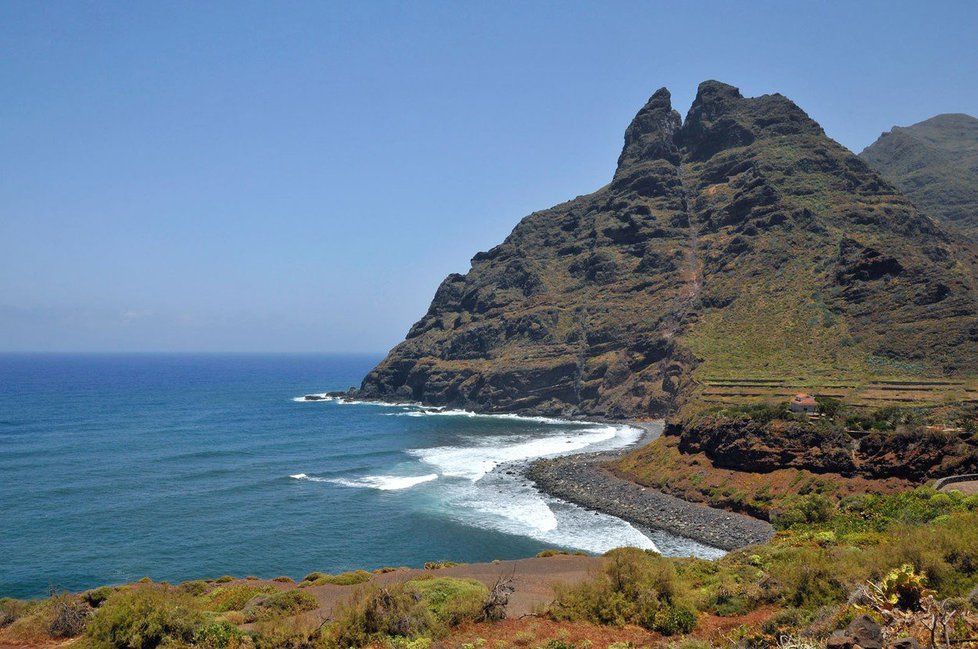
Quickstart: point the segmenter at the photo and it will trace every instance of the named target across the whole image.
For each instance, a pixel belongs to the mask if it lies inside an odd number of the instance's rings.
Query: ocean
[[[386,566],[418,566],[432,560],[482,561],[530,556],[548,547],[599,553],[624,544],[657,549],[665,554],[716,557],[720,551],[663,532],[642,531],[619,519],[583,509],[540,493],[516,472],[492,470],[502,464],[565,453],[614,448],[637,441],[640,432],[626,426],[501,415],[491,416],[418,406],[301,400],[303,395],[344,389],[359,382],[380,355],[0,354],[0,597],[42,597],[54,589],[78,590],[147,577],[174,582],[224,575],[299,578],[314,570],[331,572]]]

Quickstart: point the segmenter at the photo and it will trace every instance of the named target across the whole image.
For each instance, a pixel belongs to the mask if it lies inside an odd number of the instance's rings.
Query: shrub
[[[878,585],[880,594],[888,604],[897,608],[908,611],[916,611],[921,610],[921,602],[924,597],[933,593],[926,586],[926,580],[924,575],[917,573],[912,565],[904,564],[898,568],[890,571]]]
[[[303,587],[315,586],[327,584],[346,586],[357,585],[368,581],[372,578],[372,573],[362,570],[355,570],[334,575],[320,572],[314,572],[307,575],[299,585]]]
[[[298,613],[319,608],[318,600],[307,592],[295,589],[276,592],[267,596],[256,599],[249,606],[247,611],[248,617],[251,621],[263,617],[282,615],[294,615]]]
[[[209,649],[222,649],[232,646],[236,646],[245,635],[233,624],[227,621],[213,621],[204,625],[197,630],[194,635],[194,645],[200,647],[205,647]]]
[[[854,569],[849,562],[842,560],[835,560],[835,556],[823,548],[797,547],[787,549],[773,557],[769,570],[772,580],[770,586],[773,599],[793,607],[804,608],[812,608],[844,601],[847,593],[845,582],[848,576],[846,569],[850,570]]]
[[[179,587],[181,590],[193,596],[201,596],[209,590],[210,586],[207,582],[200,580],[194,580],[181,583]]]
[[[427,562],[423,565],[425,570],[434,570],[451,567],[459,565],[458,562],[451,561],[445,560],[435,561]]]
[[[282,583],[294,583],[294,581],[291,577],[287,576],[277,576],[279,577],[275,577],[272,581]]]
[[[678,604],[679,595],[675,567],[671,561],[635,548],[620,548],[607,553],[608,561],[602,573],[595,579],[572,586],[557,586],[556,598],[549,611],[551,617],[558,620],[585,620],[600,624],[622,625],[632,623],[654,630],[657,625],[656,616],[664,607]],[[658,621],[665,624],[664,617]]]
[[[235,577],[234,577],[230,575],[225,575],[213,580],[217,583],[226,583],[231,582],[235,580]]]
[[[443,578],[438,578],[408,581],[407,586],[420,594],[422,601],[442,624],[454,627],[463,621],[477,619],[489,594],[488,588],[480,582],[472,579]]]
[[[233,584],[216,588],[203,598],[205,602],[204,609],[216,612],[225,612],[235,610],[242,610],[250,601],[259,596],[275,592],[275,588],[266,584],[253,585],[249,584]]]
[[[792,500],[784,510],[775,514],[772,518],[776,529],[788,529],[796,525],[805,524],[815,524],[827,522],[831,519],[836,509],[834,502],[829,498],[821,494],[812,493]]]
[[[323,642],[318,624],[292,618],[282,617],[262,618],[254,624],[254,634],[251,639],[255,649],[317,649],[328,645]]]
[[[114,594],[97,609],[87,627],[87,633],[96,648],[148,649],[165,644],[192,644],[205,625],[205,619],[190,596],[174,589],[146,587],[122,590]]]
[[[651,628],[667,636],[672,635],[689,633],[695,628],[697,619],[696,611],[688,606],[680,604],[670,604],[659,609],[654,616]]]
[[[384,588],[369,586],[363,590],[358,590],[350,601],[340,608],[331,629],[332,641],[339,647],[362,647],[385,638],[398,636],[410,639],[431,634],[437,625],[436,617],[422,602],[420,593],[400,583]]]
[[[8,626],[24,615],[28,610],[29,606],[27,602],[11,598],[0,598],[0,628]]]
[[[65,593],[53,595],[51,599],[52,617],[49,627],[49,634],[55,638],[67,638],[74,637],[82,633],[92,609],[88,604],[78,597]]]
[[[372,577],[372,573],[362,570],[356,570],[333,575],[327,575],[321,579],[321,582],[335,585],[346,586],[361,584],[369,581]]]

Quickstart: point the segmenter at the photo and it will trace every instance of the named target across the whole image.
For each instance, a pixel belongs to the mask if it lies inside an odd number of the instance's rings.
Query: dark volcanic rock
[[[743,515],[688,502],[618,477],[604,467],[619,456],[620,452],[581,454],[534,461],[526,474],[537,486],[550,494],[585,507],[605,512],[644,527],[665,531],[725,550],[731,550],[769,540],[775,531],[769,523]]]
[[[612,417],[661,415],[679,408],[695,391],[692,370],[762,372],[781,367],[795,375],[833,365],[840,372],[898,366],[910,372],[947,374],[978,372],[978,254],[945,232],[853,154],[826,137],[819,125],[781,94],[746,99],[733,86],[711,81],[702,83],[684,124],[671,106],[668,90],[657,90],[630,125],[612,182],[595,192],[524,218],[502,244],[474,256],[469,273],[450,275],[438,289],[427,313],[361,384],[361,397],[403,399],[479,410]]]
[[[978,438],[953,433],[912,428],[890,432],[872,432],[858,440],[833,427],[809,422],[778,420],[765,422],[743,417],[732,417],[719,414],[701,417],[671,432],[680,434],[680,450],[686,453],[705,453],[715,465],[725,468],[753,472],[768,472],[784,468],[804,469],[817,473],[833,473],[870,478],[896,477],[914,481],[922,481],[943,476],[978,472]]]
[[[807,469],[816,472],[855,473],[855,464],[852,451],[854,441],[843,432],[813,426],[803,422],[775,421],[766,423],[751,419],[732,419],[717,417],[704,419],[698,425],[685,428],[680,438],[680,450],[685,453],[705,452],[717,466],[751,472],[768,472],[783,468]]]

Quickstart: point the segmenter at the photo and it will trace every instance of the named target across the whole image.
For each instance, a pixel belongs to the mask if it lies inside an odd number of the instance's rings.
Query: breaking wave
[[[358,479],[336,478],[324,478],[311,476],[302,473],[289,476],[294,479],[316,482],[325,482],[355,488],[370,488],[387,491],[407,489],[420,484],[438,479],[438,474],[430,474],[419,476],[403,476],[385,475],[365,476]]]
[[[385,468],[393,474],[320,478],[297,474],[293,478],[350,487],[383,490],[403,490],[418,487],[415,505],[429,511],[432,516],[449,519],[470,527],[528,537],[553,546],[599,553],[625,545],[664,551],[670,554],[714,557],[723,552],[682,538],[654,531],[645,533],[622,519],[580,507],[541,492],[522,474],[523,465],[541,458],[618,449],[634,444],[644,435],[642,430],[633,426],[510,414],[488,414],[416,404],[350,400],[325,394],[319,399],[296,398],[300,401],[322,400],[345,405],[372,405],[396,409],[380,415],[416,418],[438,418],[441,438],[449,437],[443,445],[402,449],[405,459]],[[453,418],[459,419],[457,428],[451,424]]]

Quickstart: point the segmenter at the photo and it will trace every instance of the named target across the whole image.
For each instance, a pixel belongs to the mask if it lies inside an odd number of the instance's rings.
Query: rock
[[[852,637],[857,645],[863,649],[883,649],[882,631],[880,625],[871,618],[865,615],[862,615],[853,620],[847,627],[847,634]]]
[[[888,649],[920,649],[919,644],[915,638],[901,638],[891,642],[888,646]]]
[[[978,373],[978,250],[946,232],[852,153],[830,139],[804,111],[781,94],[745,97],[733,86],[709,80],[701,85],[684,122],[672,107],[669,90],[659,89],[629,124],[612,182],[595,192],[525,217],[499,246],[474,256],[468,273],[451,275],[440,284],[429,308],[398,346],[364,378],[357,397],[409,400],[481,411],[614,418],[660,416],[672,413],[697,396],[700,387],[691,373],[724,375],[739,372],[760,377],[789,360],[792,377],[818,373],[829,359],[838,359],[840,372],[872,366],[874,362],[942,376]],[[792,450],[792,461],[837,463],[842,457],[819,458],[810,450]],[[772,330],[789,346],[784,350],[770,348]],[[751,461],[765,465],[769,459],[755,454]]]
[[[854,638],[845,631],[841,630],[836,630],[831,635],[826,642],[826,649],[853,649],[855,642]]]
[[[530,464],[527,474],[539,488],[556,497],[627,520],[641,527],[663,530],[722,549],[731,550],[770,539],[774,531],[769,523],[746,516],[687,502],[673,496],[647,488],[617,477],[603,468],[605,463],[617,457],[617,453],[596,453],[575,455],[537,461]]]

